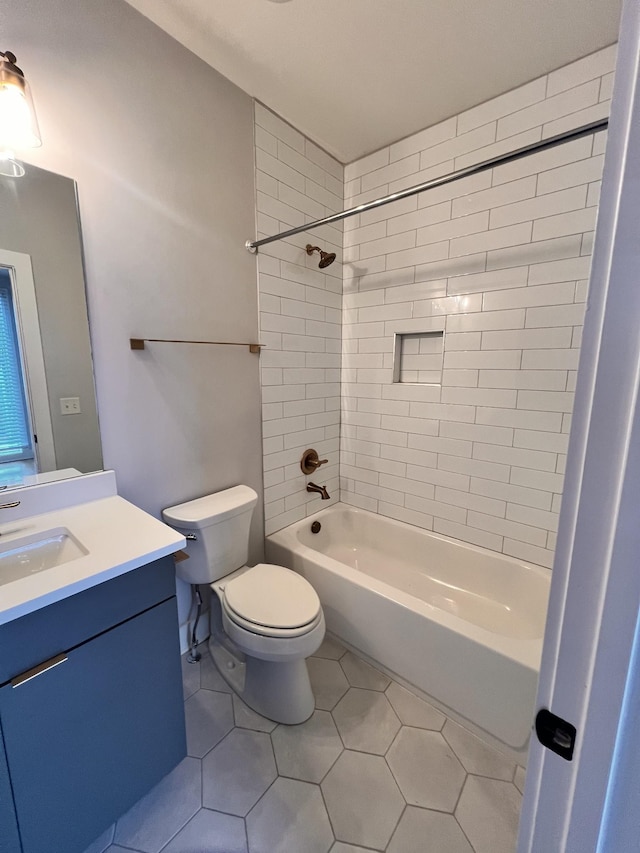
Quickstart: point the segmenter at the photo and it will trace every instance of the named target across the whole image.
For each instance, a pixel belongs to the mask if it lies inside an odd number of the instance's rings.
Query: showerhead
[[[336,255],[335,253],[331,253],[321,252],[321,259],[319,263],[319,268],[323,268],[327,267],[335,261]]]
[[[336,253],[328,253],[320,249],[321,248],[307,243],[306,248],[307,254],[311,256],[315,251],[320,252],[320,257],[319,268],[323,269],[329,266],[336,260]]]

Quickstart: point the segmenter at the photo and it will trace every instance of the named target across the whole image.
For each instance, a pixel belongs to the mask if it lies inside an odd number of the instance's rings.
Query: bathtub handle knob
[[[312,474],[323,464],[328,463],[328,459],[319,459],[317,451],[313,449],[309,449],[304,452],[300,463],[301,469],[304,474]]]

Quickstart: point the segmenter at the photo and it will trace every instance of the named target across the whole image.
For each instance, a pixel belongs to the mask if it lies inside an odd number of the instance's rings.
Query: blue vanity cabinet
[[[95,588],[51,607],[30,615],[27,626],[14,624],[13,640],[26,628],[39,631],[33,640],[40,648],[44,631],[50,633],[47,659],[15,674],[0,689],[0,716],[13,801],[21,846],[0,847],[1,853],[82,853],[89,844],[148,791],[185,756],[186,750],[173,564],[170,560],[157,562]],[[76,643],[69,643],[69,620],[76,608]],[[7,650],[0,630],[1,655]],[[58,621],[62,612],[68,618],[65,626]],[[101,629],[94,633],[88,629],[92,622]],[[0,794],[2,798],[2,766],[0,757]],[[4,817],[0,800],[0,828]],[[145,584],[135,575],[141,570]]]
[[[20,849],[20,843],[11,787],[2,734],[0,729],[0,853],[14,853]]]

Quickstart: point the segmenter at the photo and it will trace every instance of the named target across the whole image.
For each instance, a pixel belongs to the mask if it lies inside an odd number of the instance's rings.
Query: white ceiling
[[[134,7],[248,93],[256,97],[335,156],[346,163],[616,41],[621,0],[127,0]]]

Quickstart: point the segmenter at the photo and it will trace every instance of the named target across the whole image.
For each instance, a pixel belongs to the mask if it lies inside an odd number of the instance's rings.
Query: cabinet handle
[[[68,660],[67,654],[60,654],[15,677],[11,682],[12,687],[15,688],[61,664]]]

